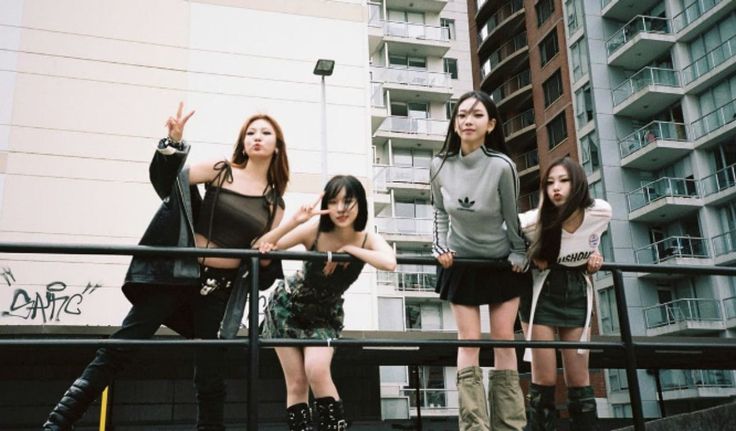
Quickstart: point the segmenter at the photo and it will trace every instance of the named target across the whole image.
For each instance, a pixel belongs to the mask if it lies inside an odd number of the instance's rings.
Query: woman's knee
[[[309,387],[309,382],[305,374],[298,374],[300,375],[288,376],[287,375],[286,380],[287,392],[294,394],[300,394],[308,391]]]
[[[306,378],[309,383],[313,385],[322,383],[331,379],[330,364],[315,361],[315,362],[305,364],[305,368]]]

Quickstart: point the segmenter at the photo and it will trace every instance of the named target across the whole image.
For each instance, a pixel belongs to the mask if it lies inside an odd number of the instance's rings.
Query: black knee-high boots
[[[348,424],[344,412],[343,402],[340,400],[336,400],[332,397],[324,397],[315,399],[315,404],[318,417],[319,431],[342,431],[348,429]]]
[[[298,403],[287,408],[287,416],[289,431],[314,431],[311,410],[307,403]]]

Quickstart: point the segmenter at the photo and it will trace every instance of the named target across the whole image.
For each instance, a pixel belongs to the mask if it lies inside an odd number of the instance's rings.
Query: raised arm
[[[316,229],[316,224],[302,225],[307,221],[316,216],[329,213],[328,209],[322,210],[316,209],[322,199],[322,194],[314,203],[302,205],[296,213],[290,218],[281,223],[275,228],[262,236],[257,240],[254,246],[264,253],[276,249],[284,250],[299,244],[306,245],[309,233]]]
[[[388,271],[395,271],[397,266],[395,253],[389,244],[378,234],[372,233],[367,233],[368,237],[366,242],[365,247],[361,247],[350,245],[344,246],[340,251],[348,253],[357,258],[369,264],[379,270]]]

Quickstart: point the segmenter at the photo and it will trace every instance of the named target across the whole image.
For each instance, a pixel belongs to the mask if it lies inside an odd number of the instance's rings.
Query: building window
[[[567,138],[567,133],[565,115],[564,111],[547,124],[547,130],[548,136],[549,146],[550,150],[559,144]]]
[[[563,94],[563,87],[561,75],[561,71],[558,69],[552,76],[543,83],[544,99],[545,103],[545,107],[547,107],[556,100]]]
[[[626,370],[622,369],[609,369],[608,372],[609,382],[609,386],[611,391],[623,391],[628,389],[628,382],[627,377]]]
[[[415,69],[420,69],[427,70],[427,61],[426,57],[418,57],[402,55],[393,54],[389,54],[389,65],[392,67],[403,67]]]
[[[541,65],[543,66],[549,62],[551,58],[552,58],[558,53],[559,49],[557,34],[556,30],[553,30],[548,36],[543,39],[539,46],[540,51]]]
[[[451,58],[445,58],[443,59],[444,69],[445,73],[449,73],[452,79],[458,79],[458,70],[457,59]]]
[[[581,161],[585,171],[589,175],[600,168],[600,159],[598,138],[596,132],[594,132],[585,136],[580,139],[581,153]],[[599,198],[603,198],[603,196],[593,196]]]
[[[591,89],[590,84],[586,84],[584,87],[576,92],[575,103],[577,127],[581,128],[594,119],[594,107],[592,100]]]
[[[540,0],[535,6],[537,17],[537,23],[539,27],[553,14],[554,10],[554,5],[553,0]]]
[[[452,114],[457,104],[457,100],[450,100],[445,103],[445,107],[446,119],[449,120],[452,118]]]
[[[447,30],[443,30],[446,34],[449,40],[453,40],[456,39],[455,20],[446,18],[441,18],[440,23],[441,27]]]
[[[582,0],[566,0],[565,5],[566,12],[567,16],[567,20],[568,30],[570,34],[574,33],[578,29],[582,23]]]
[[[572,68],[573,82],[575,82],[588,72],[588,56],[586,40],[583,38],[570,47],[570,53]]]

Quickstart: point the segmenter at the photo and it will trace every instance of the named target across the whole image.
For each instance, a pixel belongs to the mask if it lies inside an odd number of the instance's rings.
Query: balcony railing
[[[650,85],[656,85],[674,87],[679,87],[680,83],[677,71],[668,68],[644,67],[629,78],[617,86],[613,91],[613,102],[615,106],[620,104],[638,91]]]
[[[722,191],[732,187],[736,186],[736,164],[734,164],[717,171],[713,174],[702,179],[701,184],[704,196],[708,196]]]
[[[660,140],[675,141],[688,141],[686,124],[682,123],[659,121],[655,120],[644,126],[636,130],[621,140],[619,143],[620,154],[622,158],[628,156],[636,151]]]
[[[645,320],[647,329],[652,329],[687,321],[700,322],[714,322],[723,321],[720,301],[712,299],[685,298],[645,308],[644,310]]]
[[[425,167],[407,166],[398,166],[374,165],[374,184],[377,188],[381,188],[385,189],[386,184],[391,183],[399,183],[429,185],[429,168]]]
[[[434,292],[437,280],[436,269],[434,266],[417,265],[400,265],[396,272],[387,272],[381,271],[377,272],[377,279],[378,283],[394,286],[395,290],[399,291],[428,292]]]
[[[736,318],[736,296],[731,297],[723,299],[724,314],[726,319],[732,319]]]
[[[433,135],[440,136],[445,136],[447,132],[448,120],[438,120],[422,118],[418,118],[394,116],[389,116],[383,121],[378,130],[386,132],[413,134]]]
[[[430,235],[432,231],[433,221],[431,218],[422,219],[424,218],[396,217],[375,217],[375,225],[378,232],[388,234],[411,235]]]
[[[732,370],[662,370],[660,374],[662,389],[666,391],[691,389],[700,388],[730,388],[734,387],[734,379]]]
[[[489,18],[485,26],[480,29],[479,36],[479,40],[484,41],[490,34],[494,32],[497,27],[511,16],[523,8],[523,0],[511,0],[513,1],[506,2],[498,9],[494,15]],[[480,4],[477,10],[480,10]]]
[[[610,56],[614,53],[621,47],[641,33],[664,34],[670,34],[669,20],[667,18],[639,15],[632,19],[609,37],[606,43],[607,51],[607,55]]]
[[[689,5],[681,12],[673,18],[673,23],[674,31],[677,32],[681,31],[714,7],[724,0],[697,0]]]
[[[384,34],[387,36],[407,38],[443,42],[449,41],[449,28],[425,25],[425,24],[405,22],[401,21],[384,21]]]
[[[421,408],[429,410],[436,409],[458,408],[457,399],[457,390],[441,389],[418,389],[421,393]],[[406,388],[401,390],[401,395],[408,397],[412,408],[417,408],[416,389]]]
[[[715,110],[703,116],[691,124],[691,130],[693,134],[693,139],[696,140],[736,120],[736,100],[728,102]]]
[[[704,55],[695,60],[683,69],[683,78],[685,85],[694,81],[728,60],[733,58],[736,53],[736,35],[715,48],[709,51]]]
[[[699,197],[698,186],[697,180],[692,179],[664,177],[649,183],[648,184],[627,194],[629,209],[631,211],[641,208],[657,200],[668,197]]]
[[[378,108],[384,108],[386,107],[382,83],[376,82],[371,82],[371,106]]]
[[[493,91],[491,95],[493,99],[497,104],[510,95],[519,90],[531,84],[530,70],[526,69],[500,85],[497,89]]]
[[[504,122],[503,127],[504,135],[507,137],[527,127],[531,126],[535,124],[533,108],[526,111]]]
[[[736,252],[736,230],[732,230],[713,237],[712,239],[714,254],[714,256],[721,256],[729,253]]]
[[[684,236],[672,236],[639,249],[635,250],[636,262],[642,264],[661,263],[673,258],[708,258],[708,240],[704,238]]]
[[[372,69],[372,80],[388,83],[393,83],[418,86],[436,88],[451,88],[451,77],[449,73],[439,72],[432,72],[424,70],[391,67],[385,68],[374,67]]]
[[[500,63],[518,51],[527,46],[526,31],[515,36],[491,54],[481,71],[481,78],[485,77],[495,67]]]
[[[516,164],[518,171],[522,171],[539,165],[538,152],[537,148],[517,156],[513,158],[513,159]]]
[[[382,10],[381,6],[377,4],[370,3],[368,4],[369,16],[368,25],[371,27],[382,27],[383,25]]]

